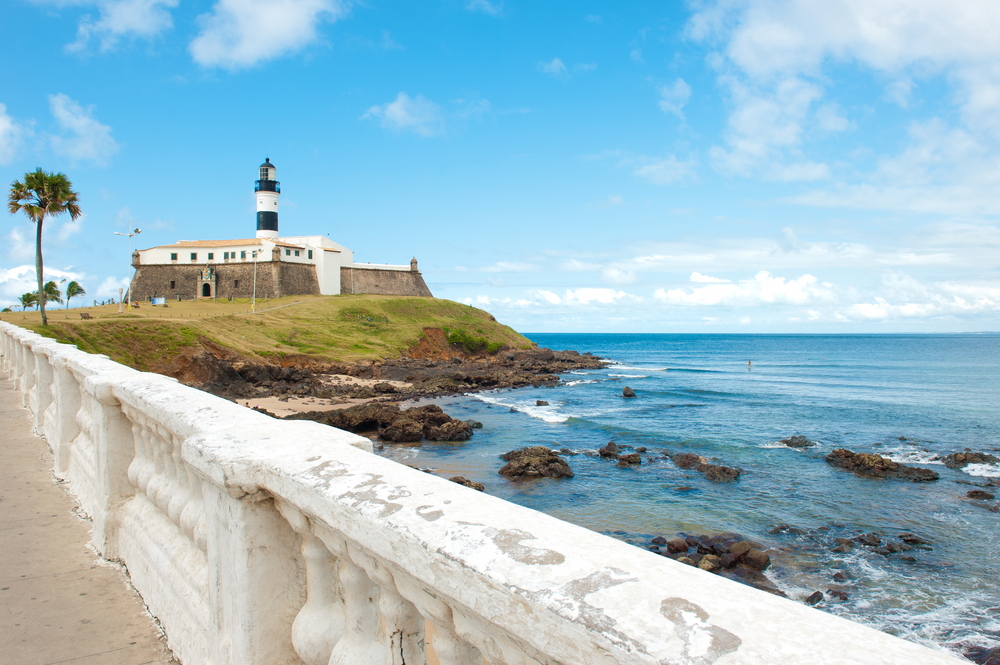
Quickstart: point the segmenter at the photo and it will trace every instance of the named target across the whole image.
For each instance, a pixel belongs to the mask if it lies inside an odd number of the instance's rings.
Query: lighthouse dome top
[[[276,169],[275,165],[271,163],[270,162],[269,158],[266,158],[264,163],[261,164],[259,168],[274,168]]]

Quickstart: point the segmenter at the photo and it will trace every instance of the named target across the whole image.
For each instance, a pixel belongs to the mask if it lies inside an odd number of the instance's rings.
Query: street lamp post
[[[132,231],[128,233],[114,232],[115,235],[128,236],[129,240],[129,263],[131,268],[132,262],[132,237],[141,233],[141,229],[135,227]],[[126,300],[126,308],[130,314],[132,308],[131,301],[131,271],[129,277],[129,283]]]
[[[259,252],[255,250],[256,251],[252,251],[252,257],[254,261],[253,285],[252,308],[252,312],[255,313],[256,297],[256,289],[257,267],[257,257]]]

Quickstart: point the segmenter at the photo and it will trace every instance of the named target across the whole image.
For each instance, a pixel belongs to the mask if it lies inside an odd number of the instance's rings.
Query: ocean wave
[[[614,373],[606,375],[610,377],[633,378],[649,378],[649,375],[625,374],[615,374]]]
[[[663,367],[640,367],[621,364],[612,364],[607,367],[607,369],[618,370],[632,370],[649,372],[650,371],[661,371],[665,372],[669,370],[669,368]]]
[[[894,462],[907,464],[912,463],[928,465],[944,465],[943,459],[939,454],[928,451],[907,449],[903,450],[896,449],[881,451],[880,454]]]
[[[568,381],[563,384],[566,386],[572,386],[584,384],[590,384],[597,383],[600,381],[595,379],[591,379],[589,380],[576,380]]]
[[[778,441],[757,444],[757,448],[768,449],[784,449],[793,450],[797,452],[804,452],[821,448],[823,443],[819,442],[813,442],[818,445],[801,447],[788,446]]]
[[[503,400],[476,393],[466,395],[475,398],[486,403],[509,408],[512,408],[529,416],[543,421],[549,423],[562,423],[574,416],[558,412],[557,405],[542,406],[538,406],[526,401],[510,400]]]
[[[969,464],[962,470],[966,473],[973,476],[984,477],[992,477],[996,478],[1000,477],[1000,465],[996,464],[991,464],[982,463],[978,464]]]

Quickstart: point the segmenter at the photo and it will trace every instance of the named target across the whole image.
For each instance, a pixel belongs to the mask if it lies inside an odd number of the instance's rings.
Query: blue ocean
[[[793,600],[836,586],[849,594],[845,602],[820,602],[819,608],[908,639],[961,654],[970,648],[1000,646],[1000,513],[989,510],[998,502],[968,499],[968,491],[979,489],[1000,495],[1000,487],[981,487],[1000,475],[1000,465],[979,464],[956,470],[946,468],[940,458],[967,448],[1000,456],[1000,334],[893,335],[528,334],[539,346],[593,353],[610,361],[604,369],[567,373],[558,387],[508,390],[436,400],[452,416],[484,423],[468,443],[387,444],[381,454],[446,477],[461,475],[486,484],[486,492],[645,548],[656,535],[738,533],[773,547],[769,577]],[[513,482],[498,476],[502,453],[534,444],[579,453],[565,456],[575,474],[572,479]],[[876,453],[896,461],[938,471],[940,480],[926,483],[861,478],[825,463],[825,455],[837,448]],[[892,539],[908,531],[930,542],[932,547],[887,557],[861,546],[848,553],[832,552],[836,540],[870,532]],[[712,484],[699,473],[678,469],[663,453],[692,452],[745,472],[735,484]],[[609,441],[647,451],[639,467],[622,468],[592,453]],[[815,447],[795,450],[777,442],[797,433],[817,442]],[[622,398],[625,385],[636,391],[637,399]],[[847,582],[832,581],[838,571],[847,575]]]

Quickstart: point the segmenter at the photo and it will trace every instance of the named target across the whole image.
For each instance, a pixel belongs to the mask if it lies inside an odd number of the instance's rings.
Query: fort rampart
[[[420,272],[412,270],[386,269],[375,267],[342,266],[341,271],[341,292],[345,294],[372,294],[406,296],[420,296],[431,297],[432,293],[427,286]]]
[[[962,661],[796,603],[764,593],[374,455],[369,440],[313,422],[276,420],[159,375],[140,372],[0,322],[2,363],[52,450],[56,476],[65,481],[93,523],[94,544],[101,556],[124,563],[151,613],[158,618],[177,657],[187,665],[599,665],[823,664],[940,665]]]

